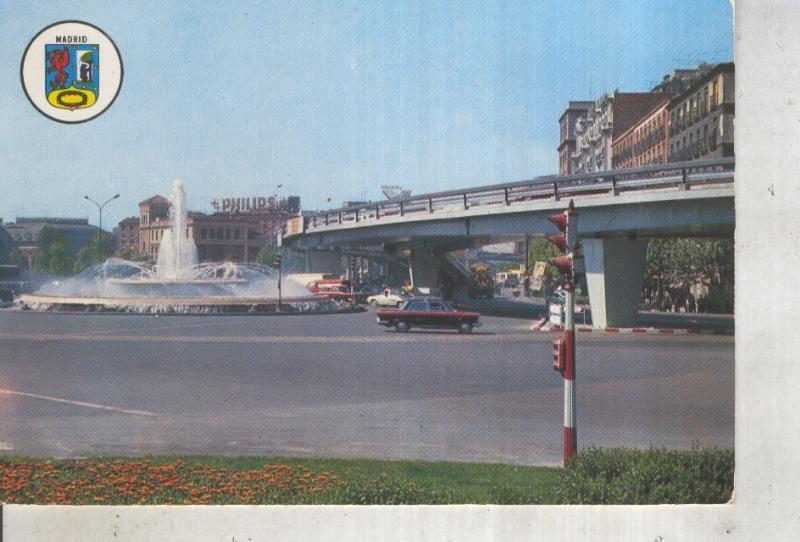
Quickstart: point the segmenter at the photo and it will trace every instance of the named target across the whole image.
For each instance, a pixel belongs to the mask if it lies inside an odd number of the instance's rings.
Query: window
[[[209,237],[210,239],[214,239],[215,237],[215,230],[212,228],[210,228],[209,231]]]
[[[231,237],[231,232],[230,228],[226,228],[226,239],[230,239]]]
[[[240,231],[237,227],[235,230],[234,228],[234,239],[239,239],[240,237]]]
[[[221,240],[223,239],[223,232],[222,228],[218,228],[217,231],[217,238]]]
[[[201,240],[202,239],[206,239],[207,237],[207,231],[205,228],[201,228],[200,233]]]
[[[413,311],[424,311],[426,307],[425,306],[425,302],[420,300],[416,300],[408,303],[406,310]]]

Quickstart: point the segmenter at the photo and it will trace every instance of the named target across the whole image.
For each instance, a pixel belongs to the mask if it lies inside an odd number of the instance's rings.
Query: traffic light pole
[[[564,338],[553,342],[553,368],[562,374],[564,389],[563,459],[565,467],[577,453],[576,387],[575,382],[576,367],[575,356],[575,286],[576,280],[575,261],[578,257],[577,228],[577,214],[574,210],[574,205],[571,200],[567,211],[548,217],[560,230],[562,234],[549,236],[548,240],[559,248],[563,255],[548,260],[564,277],[565,304],[563,325],[565,334]]]
[[[353,306],[355,305],[354,290],[354,285],[356,277],[356,258],[353,256],[351,256],[350,263],[350,305]]]
[[[564,320],[564,338],[566,342],[564,350],[567,359],[564,360],[564,466],[578,453],[578,423],[576,413],[577,402],[575,384],[575,277],[574,270],[577,253],[576,249],[578,238],[578,215],[570,205],[567,215],[567,228],[565,232],[567,244],[567,250],[572,254],[573,264],[572,262],[573,271],[568,278],[564,290],[565,295]]]
[[[278,297],[277,311],[281,313],[282,301],[282,256],[279,252],[276,256],[274,263],[276,265],[278,272],[278,279],[277,283]]]
[[[563,462],[565,466],[577,452],[576,390],[575,381],[575,340],[574,317],[574,293],[572,285],[568,284],[565,290],[565,357],[563,378],[564,394]]]
[[[564,424],[563,447],[563,458],[565,466],[577,453],[576,387],[575,382],[576,369],[575,350],[575,277],[573,272],[568,278],[565,287],[565,340],[564,387]],[[577,229],[577,215],[571,208],[567,212],[566,245],[573,256],[573,269],[576,255]]]

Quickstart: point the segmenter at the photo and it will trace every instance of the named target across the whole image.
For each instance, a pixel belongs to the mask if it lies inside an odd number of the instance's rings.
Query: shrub
[[[621,448],[611,449],[590,448],[581,452],[572,460],[563,473],[556,492],[558,502],[565,504],[631,504],[724,503],[729,500],[733,489],[734,455],[733,450],[701,450],[667,451],[662,449],[638,450]]]
[[[350,480],[345,487],[339,487],[330,491],[331,502],[338,504],[380,505],[403,504],[407,505],[420,504],[440,504],[444,502],[442,496],[430,489],[422,487],[414,482],[402,481],[390,478],[387,474],[382,474],[376,479],[369,479],[363,476]]]

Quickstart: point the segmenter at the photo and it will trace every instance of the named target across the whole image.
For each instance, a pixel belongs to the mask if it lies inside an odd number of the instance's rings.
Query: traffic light
[[[566,238],[564,234],[557,235],[552,235],[547,237],[548,241],[553,244],[557,246],[562,252],[566,252]],[[555,216],[560,216],[559,214]]]
[[[556,339],[552,341],[553,350],[552,354],[553,358],[553,369],[558,372],[563,373],[565,368],[566,348],[566,344],[564,340],[560,339]]]
[[[573,260],[571,255],[566,255],[564,256],[560,256],[548,259],[548,263],[555,267],[558,271],[568,279],[572,279],[573,265]]]
[[[281,266],[281,256],[282,255],[278,254],[274,256],[273,267],[278,268],[282,267]]]
[[[548,259],[548,263],[554,266],[565,279],[566,284],[572,285],[573,279],[573,269],[574,265],[573,256],[574,251],[577,250],[577,243],[575,239],[574,231],[570,231],[570,219],[575,216],[574,209],[574,204],[571,199],[567,210],[557,214],[549,216],[548,220],[554,224],[560,230],[559,234],[548,236],[548,241],[557,247],[563,255]]]

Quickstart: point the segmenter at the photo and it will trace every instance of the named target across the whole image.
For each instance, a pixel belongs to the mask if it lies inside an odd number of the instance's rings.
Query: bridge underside
[[[576,209],[579,215],[578,234],[584,249],[586,273],[594,327],[635,325],[645,261],[646,239],[665,237],[733,237],[735,218],[732,188],[720,191],[704,190],[702,194],[687,192],[664,200],[621,201],[617,204],[592,205],[590,201],[576,201]],[[358,226],[352,225],[305,234],[289,240],[290,247],[315,253],[352,247],[381,244],[388,253],[410,249],[412,280],[419,285],[431,286],[440,263],[436,256],[457,250],[530,237],[551,235],[556,229],[546,218],[564,208],[564,202],[551,202],[535,208],[512,212],[472,213],[466,211],[435,219],[392,220],[388,219]]]

